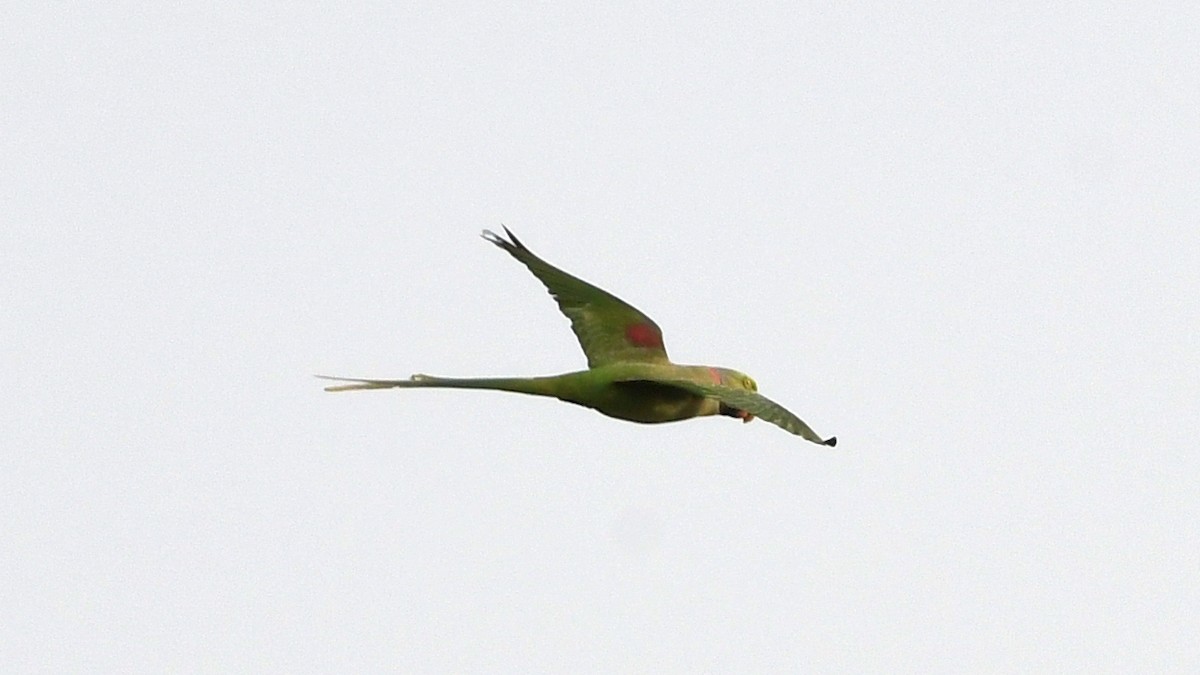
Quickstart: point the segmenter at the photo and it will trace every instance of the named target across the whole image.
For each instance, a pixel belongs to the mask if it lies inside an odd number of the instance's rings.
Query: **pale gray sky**
[[[1194,672],[1200,668],[1200,342],[1200,51],[1200,12],[1188,3],[1024,3],[702,6],[345,3],[189,5],[16,3],[0,23],[0,341],[7,383],[0,423],[0,670],[19,671],[581,671]],[[545,259],[618,295],[657,319],[675,361],[736,367],[840,446],[822,449],[767,424],[715,419],[643,427],[549,400],[486,392],[399,391],[325,395],[312,372],[360,376],[548,374],[584,365],[567,322],[528,271],[477,236],[504,223]]]

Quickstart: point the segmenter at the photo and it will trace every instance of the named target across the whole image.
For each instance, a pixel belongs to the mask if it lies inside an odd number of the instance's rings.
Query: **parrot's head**
[[[757,392],[757,384],[752,378],[745,374],[731,369],[719,368],[714,369],[718,375],[722,385],[754,392]],[[738,418],[746,424],[755,418],[750,412],[730,406],[721,401],[718,412],[722,415]]]

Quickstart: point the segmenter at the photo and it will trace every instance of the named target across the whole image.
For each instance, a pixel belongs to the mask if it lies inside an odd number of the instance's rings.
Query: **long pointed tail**
[[[424,387],[447,388],[484,389],[548,396],[558,396],[552,378],[443,378],[420,374],[415,374],[405,380],[363,379],[315,375],[321,379],[351,383],[325,387],[325,391],[333,392],[398,388],[411,388]]]
[[[325,387],[325,391],[332,392],[396,388],[403,388],[437,386],[445,386],[436,383],[438,379],[421,374],[415,374],[406,380],[385,380],[350,378],[321,375],[314,375],[319,379],[353,383]]]

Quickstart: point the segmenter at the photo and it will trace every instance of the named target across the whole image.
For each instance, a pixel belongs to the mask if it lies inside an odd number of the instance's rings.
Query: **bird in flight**
[[[674,364],[668,359],[660,327],[645,314],[616,297],[545,262],[528,250],[506,226],[507,239],[485,229],[482,238],[502,249],[526,266],[545,286],[569,321],[587,359],[589,369],[552,376],[521,378],[449,378],[418,374],[402,380],[365,379],[317,376],[324,379],[350,383],[325,387],[330,392],[377,389],[430,387],[496,390],[551,397],[590,408],[613,418],[643,423],[662,423],[718,414],[747,421],[758,417],[813,442],[829,446],[836,446],[836,437],[822,439],[808,425],[780,405],[757,393],[756,381],[741,372],[726,368]]]

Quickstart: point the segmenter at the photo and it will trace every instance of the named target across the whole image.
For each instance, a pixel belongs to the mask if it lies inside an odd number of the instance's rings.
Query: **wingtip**
[[[527,247],[519,240],[508,227],[502,224],[501,226],[508,238],[507,239],[488,229],[484,229],[480,236],[487,241],[512,253],[516,251],[528,251]]]

